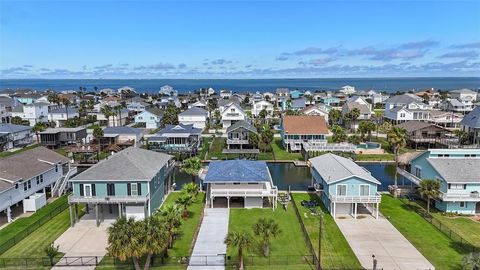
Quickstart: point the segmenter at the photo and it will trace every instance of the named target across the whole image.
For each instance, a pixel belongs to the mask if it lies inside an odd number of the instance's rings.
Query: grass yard
[[[355,156],[355,160],[358,161],[394,161],[395,159],[395,158],[394,154],[390,154],[386,153],[387,154],[359,154]]]
[[[208,159],[216,158],[217,159],[223,159],[226,157],[225,156],[222,152],[225,147],[226,143],[226,139],[225,138],[217,137],[215,138],[214,138],[212,143],[209,149],[208,154]]]
[[[247,269],[278,269],[312,269],[311,265],[302,257],[306,255],[311,263],[311,258],[302,233],[300,225],[296,217],[294,210],[290,204],[286,212],[280,205],[274,212],[271,208],[259,209],[231,209],[229,220],[229,231],[245,231],[250,232],[254,237],[252,226],[260,218],[272,218],[278,223],[282,233],[276,238],[272,239],[270,250],[270,258],[264,257],[259,247],[246,252],[245,263]],[[231,247],[227,247],[227,254],[230,258],[229,265],[237,261],[237,250]],[[271,265],[268,265],[269,261]],[[254,265],[252,268],[250,265]]]
[[[285,150],[282,144],[282,142],[281,138],[274,138],[273,142],[271,144],[272,149],[274,153],[274,156],[276,160],[303,160],[301,153],[290,153]]]
[[[12,238],[18,235],[27,228],[36,222],[42,219],[47,218],[49,214],[55,209],[60,206],[67,203],[67,195],[64,195],[39,210],[35,213],[28,217],[20,218],[16,220],[7,226],[0,230],[0,245],[8,241]]]
[[[39,146],[38,144],[34,144],[34,145],[27,146],[18,150],[12,152],[8,151],[6,151],[0,152],[0,158],[8,157],[9,156],[23,152],[37,147]]]
[[[324,214],[322,246],[322,252],[321,263],[323,268],[330,269],[361,269],[362,267],[337,225],[331,216],[321,202],[319,197],[315,194],[299,193],[293,193],[292,195],[300,214],[317,255],[318,255],[319,225],[319,219],[318,215],[313,215],[309,209],[301,205],[302,200],[311,201],[319,201],[321,206],[317,210],[317,211],[321,208]]]
[[[462,259],[467,253],[461,244],[453,241],[418,214],[406,206],[398,199],[396,199],[389,195],[383,195],[380,207],[381,212],[429,261],[434,265],[437,270],[446,269],[462,269]]]
[[[202,148],[198,155],[198,157],[202,160],[208,159],[207,158],[207,153],[210,146],[210,142],[212,142],[213,138],[202,138]]]

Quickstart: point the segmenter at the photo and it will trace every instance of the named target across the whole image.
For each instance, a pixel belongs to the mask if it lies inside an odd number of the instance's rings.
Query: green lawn
[[[273,142],[271,144],[274,155],[276,160],[303,160],[301,153],[290,153],[285,150],[282,144],[282,142],[281,138],[274,138]]]
[[[393,198],[389,195],[383,195],[380,207],[381,212],[435,267],[437,270],[446,269],[462,269],[462,259],[467,253],[461,244],[453,241],[437,229],[417,213],[405,205],[398,199]]]
[[[202,141],[202,148],[198,155],[199,158],[203,160],[207,159],[207,153],[210,146],[210,142],[212,142],[213,138],[203,138]]]
[[[395,158],[394,154],[391,154],[388,153],[384,154],[359,154],[355,156],[355,160],[358,161],[394,161],[395,159]]]
[[[265,265],[270,261],[274,268],[288,269],[311,269],[312,266],[307,263],[303,256],[307,255],[309,261],[312,260],[307,247],[299,224],[291,204],[286,212],[280,205],[274,212],[271,208],[259,209],[231,209],[229,220],[229,231],[245,231],[249,232],[253,235],[252,225],[260,218],[272,218],[278,223],[282,233],[276,238],[271,241],[270,258],[264,256],[258,247],[247,252],[245,262],[247,269],[270,269],[271,265]],[[231,258],[227,261],[231,264],[237,261],[237,250],[231,247],[227,247],[227,255]],[[248,265],[255,265],[255,267],[251,267]]]
[[[304,193],[293,193],[292,196],[299,210],[300,214],[317,255],[318,255],[319,225],[319,219],[318,215],[312,214],[311,210],[301,205],[302,200],[310,201],[314,200],[320,202],[321,206],[317,208],[317,211],[322,210],[324,214],[322,245],[322,258],[321,256],[322,267],[329,269],[361,269],[362,267],[360,263],[332,217],[325,208],[317,195]]]
[[[64,195],[39,210],[35,213],[28,217],[20,218],[16,220],[7,226],[0,230],[0,245],[1,245],[9,240],[14,237],[17,236],[28,227],[40,220],[44,219],[48,219],[48,215],[56,208],[67,204],[67,195]]]
[[[39,146],[38,144],[34,144],[34,145],[27,146],[20,149],[12,152],[6,151],[0,152],[0,158],[1,158],[13,155],[19,153],[35,148]]]
[[[219,159],[224,159],[225,155],[222,152],[225,147],[226,141],[226,139],[225,138],[217,137],[215,138],[214,138],[212,143],[209,149],[208,155],[208,159],[216,158]]]

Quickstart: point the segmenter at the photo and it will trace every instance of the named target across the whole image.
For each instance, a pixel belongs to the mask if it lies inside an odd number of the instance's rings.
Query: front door
[[[84,191],[85,197],[92,197],[92,192],[91,185],[89,184],[85,184],[84,187]]]
[[[480,214],[480,202],[477,202],[476,204],[476,208],[475,212],[476,214]]]

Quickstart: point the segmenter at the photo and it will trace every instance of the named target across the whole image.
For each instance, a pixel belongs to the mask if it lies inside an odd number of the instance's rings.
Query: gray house
[[[49,128],[44,131],[39,133],[40,135],[40,139],[41,145],[46,147],[53,148],[78,143],[82,143],[86,139],[87,135],[86,128],[82,127],[77,127],[75,128]]]
[[[179,124],[177,125],[167,125],[161,130],[157,133],[150,137],[148,141],[149,149],[157,151],[172,153],[188,153],[195,154],[197,151],[201,143],[200,137],[201,133],[201,129],[195,128],[191,125],[185,125]]]
[[[256,129],[253,125],[243,120],[232,125],[227,128],[227,148],[229,149],[240,148],[238,149],[249,148],[257,148],[249,144],[249,137],[253,134],[258,134]]]
[[[476,144],[480,144],[480,107],[475,107],[473,111],[466,115],[460,123],[462,130],[473,133],[473,143]]]
[[[0,151],[4,151],[15,147],[19,147],[27,145],[32,143],[32,128],[29,126],[10,124],[0,124]]]

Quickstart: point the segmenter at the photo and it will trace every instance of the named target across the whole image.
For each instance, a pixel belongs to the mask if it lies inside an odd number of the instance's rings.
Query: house
[[[169,155],[134,147],[129,147],[94,165],[90,168],[69,180],[73,188],[73,192],[69,197],[71,225],[75,225],[77,215],[77,204],[86,204],[87,210],[94,208],[97,227],[101,222],[103,213],[107,211],[120,217],[133,218],[140,220],[150,216],[160,207],[166,196],[172,188],[172,179],[169,174],[174,166],[173,157]]]
[[[19,117],[24,120],[29,121],[30,126],[34,126],[37,123],[44,123],[48,122],[48,109],[49,103],[44,103],[38,102],[40,103],[31,103],[23,105],[19,105],[13,108],[11,115],[13,117]]]
[[[26,105],[34,103],[40,98],[42,97],[42,95],[37,93],[19,93],[14,95],[17,100],[21,103]]]
[[[339,106],[341,102],[340,98],[336,97],[328,96],[321,98],[321,102],[326,105],[334,107],[338,107]]]
[[[228,105],[225,106],[225,108],[221,113],[221,120],[223,128],[227,128],[232,125],[239,121],[245,120],[246,118],[246,112],[236,103],[233,102]]]
[[[324,117],[326,122],[328,122],[328,115],[329,115],[327,106],[325,105],[317,104],[315,105],[311,105],[307,107],[300,111],[301,113],[305,115],[315,116],[322,116]]]
[[[444,104],[444,109],[448,111],[459,112],[463,113],[472,111],[474,106],[471,100],[465,100],[461,101],[457,99],[448,99]]]
[[[373,215],[378,218],[379,205],[381,201],[381,196],[377,191],[378,186],[382,184],[364,168],[358,165],[350,159],[328,153],[323,155],[310,159],[312,178],[320,192],[320,197],[324,205],[335,219],[338,215],[351,215],[356,219],[360,208],[367,209]]]
[[[224,161],[214,161],[209,163],[208,168],[200,173],[200,177],[207,186],[207,195],[206,201],[208,207],[223,207],[258,208],[262,208],[266,205],[275,209],[277,202],[278,189],[274,185],[266,162],[262,161],[236,160],[226,160]]]
[[[394,126],[404,129],[406,132],[406,140],[408,145],[416,147],[419,145],[427,145],[425,146],[434,145],[437,143],[445,143],[448,139],[446,138],[446,134],[451,132],[444,128],[431,123],[424,122],[418,121],[409,121]]]
[[[144,125],[146,129],[155,129],[159,127],[160,127],[161,121],[163,115],[163,111],[160,109],[156,107],[151,107],[149,108],[148,108],[144,111],[136,115],[135,114],[134,121],[135,123]]]
[[[464,131],[472,133],[472,138],[473,144],[480,144],[480,107],[475,107],[475,109],[466,115],[460,123],[461,129]]]
[[[398,95],[391,97],[385,101],[385,108],[384,117],[393,121],[397,123],[414,120],[418,120],[420,121],[427,120],[430,112],[433,106],[423,103],[423,99],[419,97],[412,94],[404,94],[402,95]]]
[[[303,96],[303,92],[302,92],[298,90],[294,90],[290,92],[290,98],[293,99],[297,99]]]
[[[126,108],[130,111],[134,112],[135,113],[140,113],[145,111],[148,106],[149,108],[150,104],[142,101],[130,101],[126,103]]]
[[[288,152],[297,151],[301,151],[303,143],[326,143],[326,137],[328,134],[328,130],[326,122],[324,117],[320,116],[314,116],[302,115],[298,116],[294,115],[285,115],[282,120],[282,129],[281,133],[283,146]]]
[[[125,125],[129,116],[129,110],[125,108],[123,108],[119,111],[115,111],[116,115],[109,116],[107,120],[107,118],[101,111],[101,109],[91,112],[88,114],[96,116],[97,121],[99,121],[100,125],[107,126],[121,126]]]
[[[193,125],[185,125],[179,124],[177,125],[167,125],[161,130],[152,136],[148,140],[148,144],[149,148],[156,151],[176,153],[188,153],[195,154],[198,150],[201,144],[201,129],[194,128]]]
[[[188,108],[191,109],[189,108],[196,107],[201,108],[205,110],[207,110],[207,102],[203,100],[199,100],[192,104],[188,104]]]
[[[8,157],[2,158],[0,164],[0,211],[6,211],[7,221],[10,222],[13,220],[12,208],[21,202],[23,207],[23,212],[35,211],[42,207],[46,204],[46,196],[47,190],[54,194],[60,184],[65,183],[61,181],[67,179],[76,171],[76,168],[71,168],[69,164],[69,159],[53,151],[43,147],[37,147]]]
[[[173,88],[173,87],[169,85],[165,85],[161,87],[159,91],[159,95],[166,96],[178,96],[178,91]]]
[[[355,121],[348,121],[350,128],[355,129],[357,129],[361,120],[368,120],[372,117],[372,112],[369,106],[362,103],[356,102],[346,102],[342,107],[342,114],[344,118],[348,118],[348,115],[353,109],[357,108],[360,113],[358,117]]]
[[[39,133],[40,137],[40,145],[51,148],[56,148],[62,146],[71,145],[69,144],[85,143],[87,135],[86,128],[82,127],[70,128],[60,127],[62,128],[49,128]]]
[[[276,104],[274,104],[278,107],[280,107],[284,108],[285,104],[285,103],[289,98],[290,100],[290,90],[287,88],[277,88],[275,94],[276,92]]]
[[[30,126],[19,125],[3,123],[0,126],[0,152],[3,151],[18,147],[22,147],[31,144],[33,140],[33,136],[32,129]]]
[[[77,109],[76,108],[68,107],[61,107],[59,108],[50,110],[48,116],[48,120],[54,122],[56,127],[63,127],[68,119],[72,119],[76,117],[79,117],[79,113]]]
[[[476,101],[478,97],[478,93],[472,90],[464,88],[464,89],[453,90],[449,92],[451,97],[451,98],[460,100],[461,101],[467,101],[474,102]]]
[[[117,145],[121,147],[135,146],[139,146],[143,139],[143,131],[140,129],[127,126],[118,126],[116,127],[107,127],[102,131],[104,132],[103,141],[104,144],[113,144]]]
[[[231,90],[227,90],[223,89],[224,90],[220,90],[220,97],[223,99],[228,99],[233,96],[231,95],[233,94]]]
[[[197,107],[193,107],[183,112],[178,115],[178,120],[180,124],[187,125],[193,125],[194,128],[202,129],[203,130],[206,126],[206,124],[208,116],[208,112],[205,110],[201,108]]]
[[[460,114],[451,112],[433,110],[429,112],[429,116],[427,120],[429,122],[436,124],[436,125],[451,129],[458,128],[464,116]]]
[[[241,120],[232,125],[228,127],[226,131],[227,135],[227,148],[230,149],[256,148],[256,146],[250,145],[249,141],[249,137],[252,134],[258,134],[257,130],[254,126],[247,122],[243,120]]]
[[[429,149],[429,150],[411,160],[407,170],[397,169],[400,174],[417,185],[425,179],[433,179],[440,182],[440,195],[432,202],[436,208],[440,211],[472,215],[480,215],[480,149]]]
[[[304,109],[306,106],[306,99],[302,97],[303,98],[294,99],[290,100],[290,103],[283,109],[290,109],[296,111]]]
[[[0,123],[9,123],[10,121],[12,111],[15,106],[19,105],[19,102],[15,99],[7,97],[0,96]]]
[[[268,116],[272,116],[273,114],[274,109],[274,105],[268,101],[262,100],[261,101],[255,102],[253,104],[251,112],[254,117],[258,117],[260,113],[262,110],[266,110]]]
[[[355,87],[347,85],[345,86],[344,86],[338,91],[346,95],[351,95],[355,93],[356,92]]]

